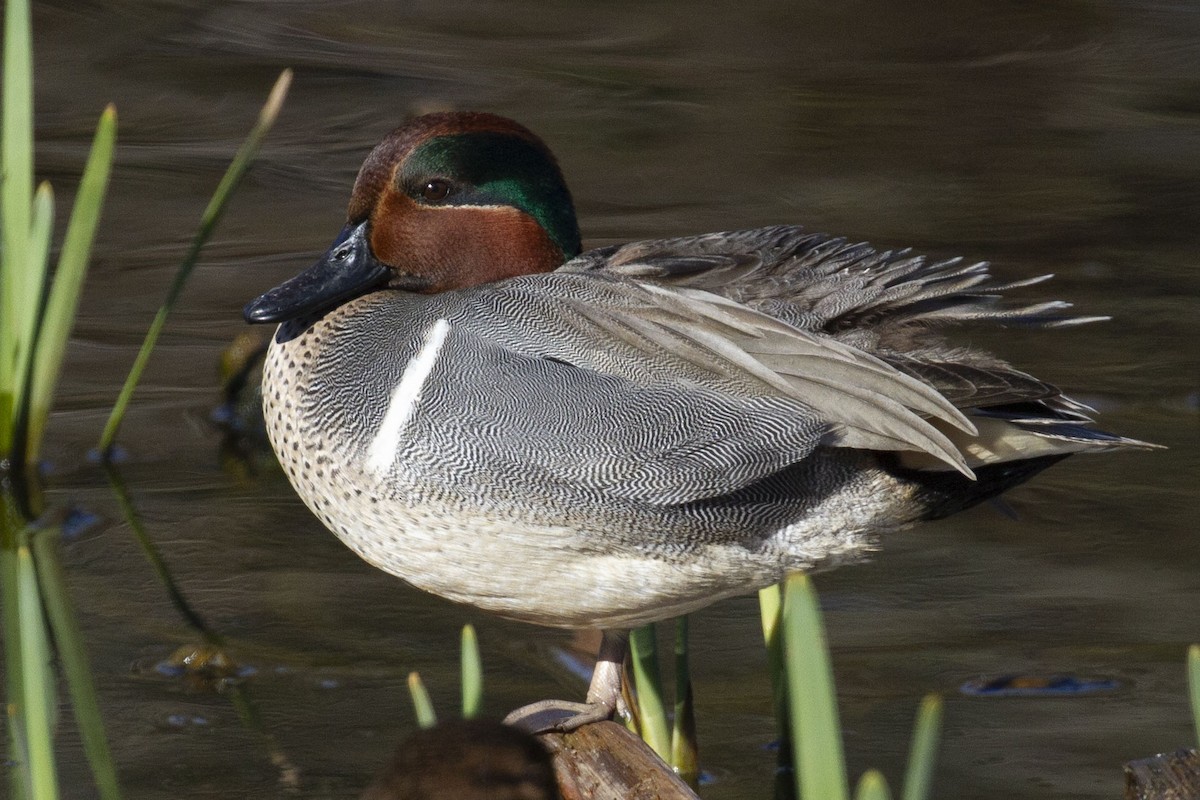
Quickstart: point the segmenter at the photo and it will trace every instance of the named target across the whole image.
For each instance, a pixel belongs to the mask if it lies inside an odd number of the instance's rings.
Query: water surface
[[[942,691],[948,700],[936,795],[959,798],[1117,798],[1122,762],[1193,743],[1183,670],[1185,645],[1200,638],[1200,549],[1197,545],[1200,247],[1200,16],[1191,5],[1124,3],[765,4],[592,3],[175,2],[42,3],[36,7],[38,171],[68,197],[98,113],[111,100],[120,110],[119,145],[109,204],[49,440],[54,499],[88,506],[103,522],[64,548],[120,770],[130,797],[353,797],[414,723],[403,678],[420,669],[444,715],[456,709],[457,629],[468,620],[480,629],[492,714],[547,695],[575,697],[584,689],[554,658],[569,634],[500,621],[419,593],[361,563],[310,516],[277,473],[244,480],[223,469],[208,411],[219,401],[215,375],[219,351],[241,329],[241,304],[313,260],[338,232],[355,171],[370,146],[411,113],[434,108],[482,108],[515,117],[545,137],[569,176],[587,244],[787,222],[888,246],[988,260],[1013,280],[1053,271],[1059,278],[1027,296],[1065,299],[1114,321],[1065,332],[960,332],[1097,406],[1107,429],[1169,445],[1168,451],[1070,459],[1008,496],[1018,521],[986,507],[891,538],[870,562],[820,576],[852,772],[874,765],[899,781],[913,712],[923,692]],[[280,68],[297,69],[292,93],[259,163],[223,221],[157,351],[124,430],[125,477],[150,531],[195,607],[258,672],[246,685],[274,742],[299,777],[290,785],[225,696],[192,690],[152,669],[178,645],[195,640],[146,565],[99,472],[84,460],[208,197]],[[703,765],[716,779],[703,796],[723,800],[767,797],[773,764],[769,687],[753,598],[698,613],[691,628]],[[981,675],[1062,672],[1118,680],[1113,693],[1051,699],[961,697],[956,688]],[[63,742],[67,797],[90,796],[79,744],[68,728]]]

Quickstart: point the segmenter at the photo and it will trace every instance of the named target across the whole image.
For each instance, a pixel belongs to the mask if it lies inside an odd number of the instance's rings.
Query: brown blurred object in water
[[[535,738],[497,722],[477,720],[454,720],[413,734],[398,747],[389,765],[362,795],[363,800],[557,800],[559,795],[549,753]]]

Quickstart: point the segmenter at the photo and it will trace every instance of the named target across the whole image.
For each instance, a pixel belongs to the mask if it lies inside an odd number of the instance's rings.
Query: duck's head
[[[526,128],[506,118],[486,113],[448,112],[421,116],[394,131],[369,153],[357,176],[345,225],[327,252],[309,269],[248,303],[243,315],[251,323],[277,322],[326,311],[361,295],[384,288],[433,293],[554,269],[580,251],[580,235],[571,198],[555,159],[545,144]]]

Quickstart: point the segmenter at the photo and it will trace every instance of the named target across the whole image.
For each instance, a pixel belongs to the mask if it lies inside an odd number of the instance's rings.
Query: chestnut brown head
[[[275,322],[327,310],[368,292],[383,288],[422,292],[438,292],[555,269],[580,251],[580,237],[571,197],[552,153],[532,132],[507,118],[485,113],[451,112],[424,115],[395,130],[370,152],[357,177],[344,228],[325,255],[307,271],[252,301],[244,310],[248,322]]]

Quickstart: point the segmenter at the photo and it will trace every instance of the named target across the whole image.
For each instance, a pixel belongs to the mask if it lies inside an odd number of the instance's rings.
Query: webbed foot
[[[539,701],[519,708],[507,715],[502,722],[531,734],[551,732],[568,733],[590,723],[611,719],[615,712],[627,713],[621,690],[622,667],[627,651],[627,632],[604,631],[596,664],[585,703],[556,700]]]
[[[588,686],[588,703],[572,703],[567,700],[543,700],[523,706],[504,718],[504,723],[528,733],[569,733],[590,723],[611,720],[614,711],[628,714],[620,689],[620,674],[628,645],[628,633],[621,631],[605,631],[600,643],[600,654],[596,659],[596,666],[592,673],[592,685]]]
[[[550,732],[568,733],[590,723],[611,719],[614,712],[613,706],[600,703],[581,703],[558,700],[544,700],[518,708],[504,718],[503,723],[533,735]]]

